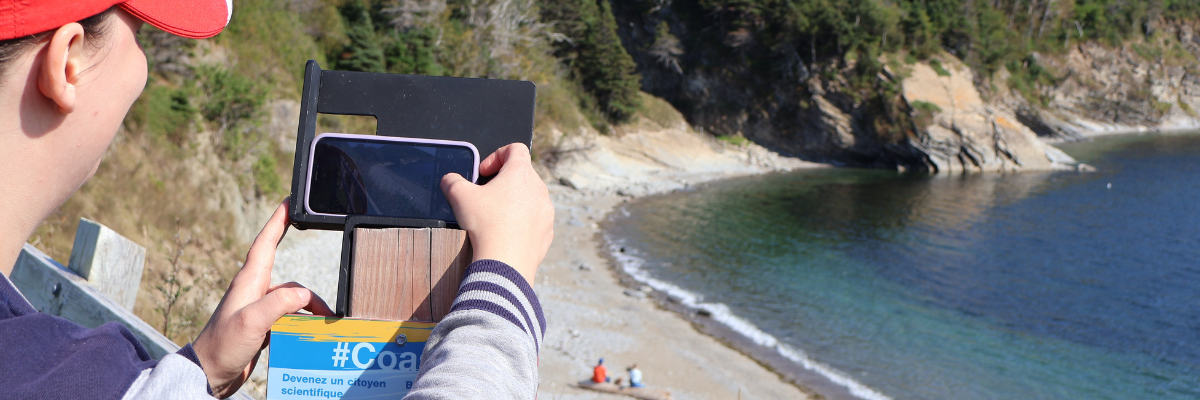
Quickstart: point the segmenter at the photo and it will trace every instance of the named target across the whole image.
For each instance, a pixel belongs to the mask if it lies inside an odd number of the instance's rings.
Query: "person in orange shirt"
[[[610,379],[607,375],[607,368],[603,365],[604,359],[600,358],[598,363],[594,370],[592,381],[596,383],[601,383],[606,382]]]

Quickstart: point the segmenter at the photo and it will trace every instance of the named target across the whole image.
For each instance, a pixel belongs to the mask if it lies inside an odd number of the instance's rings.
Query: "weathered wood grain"
[[[355,231],[354,267],[351,274],[352,288],[349,311],[353,317],[366,318],[380,318],[387,319],[397,315],[404,306],[395,289],[401,286],[397,266],[407,259],[401,254],[400,231],[393,229],[380,229],[360,228]]]
[[[349,317],[417,321],[439,321],[450,311],[464,272],[471,260],[470,245],[465,231],[452,229],[425,229],[391,228],[383,229],[357,228],[354,237],[354,254],[351,276]]]
[[[430,253],[431,229],[413,230],[413,253],[412,264],[406,269],[408,278],[408,289],[407,298],[411,301],[412,308],[407,316],[402,315],[404,320],[432,322],[430,303],[430,270],[431,260]]]
[[[431,229],[430,268],[430,299],[433,321],[438,322],[449,313],[459,288],[464,273],[472,258],[471,246],[466,231],[453,229]]]
[[[414,248],[414,238],[420,235],[420,231],[413,229],[390,229],[384,229],[396,232],[398,240],[399,259],[397,263],[385,266],[389,270],[388,274],[395,277],[394,285],[382,288],[388,292],[383,295],[398,306],[385,315],[377,318],[392,320],[407,320],[411,316],[414,305],[408,292],[411,277],[408,269],[413,267],[416,263],[418,253]]]
[[[128,310],[133,310],[138,293],[145,262],[146,249],[101,224],[81,217],[76,233],[68,268],[85,279],[98,290],[108,296]]]

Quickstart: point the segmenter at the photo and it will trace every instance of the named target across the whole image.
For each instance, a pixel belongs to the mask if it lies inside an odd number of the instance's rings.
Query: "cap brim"
[[[172,0],[131,0],[121,4],[122,8],[151,25],[170,33],[187,38],[200,39],[212,37],[220,33],[230,20],[232,13],[232,0],[192,0],[186,1]]]

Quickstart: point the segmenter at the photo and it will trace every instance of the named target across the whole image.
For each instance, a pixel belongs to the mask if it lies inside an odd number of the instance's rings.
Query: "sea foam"
[[[734,314],[727,305],[720,303],[705,303],[702,296],[673,284],[655,278],[642,268],[646,261],[634,255],[631,249],[621,251],[625,244],[623,240],[617,240],[605,233],[604,237],[611,255],[621,264],[623,271],[638,281],[679,300],[680,303],[688,307],[709,312],[712,319],[728,327],[756,344],[773,349],[786,358],[836,384],[843,386],[853,395],[866,400],[891,400],[891,398],[851,378],[845,374],[829,366],[811,359],[801,350],[780,342],[776,337],[760,329],[749,321]]]

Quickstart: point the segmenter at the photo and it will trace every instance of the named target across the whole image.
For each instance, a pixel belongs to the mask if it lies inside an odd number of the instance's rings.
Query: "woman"
[[[229,397],[246,381],[276,319],[302,309],[321,315],[332,314],[324,301],[298,283],[269,286],[275,248],[288,228],[286,201],[281,205],[255,240],[244,264],[201,334],[181,351],[155,362],[126,328],[113,322],[92,330],[34,310],[7,278],[23,246],[36,227],[94,174],[103,154],[146,81],[148,64],[135,36],[144,22],[187,38],[206,38],[218,34],[230,20],[232,3],[226,0],[30,0],[0,2],[0,274],[0,398],[194,398]],[[479,164],[481,175],[497,175],[487,186],[477,186],[452,173],[441,182],[460,224],[470,235],[476,257],[462,282],[487,282],[459,295],[484,300],[458,303],[429,338],[411,398],[456,397],[534,397],[537,379],[536,355],[545,324],[531,287],[536,270],[551,243],[553,212],[546,189],[531,166],[528,148],[519,144],[502,148]],[[502,315],[512,309],[531,316],[523,322]]]

